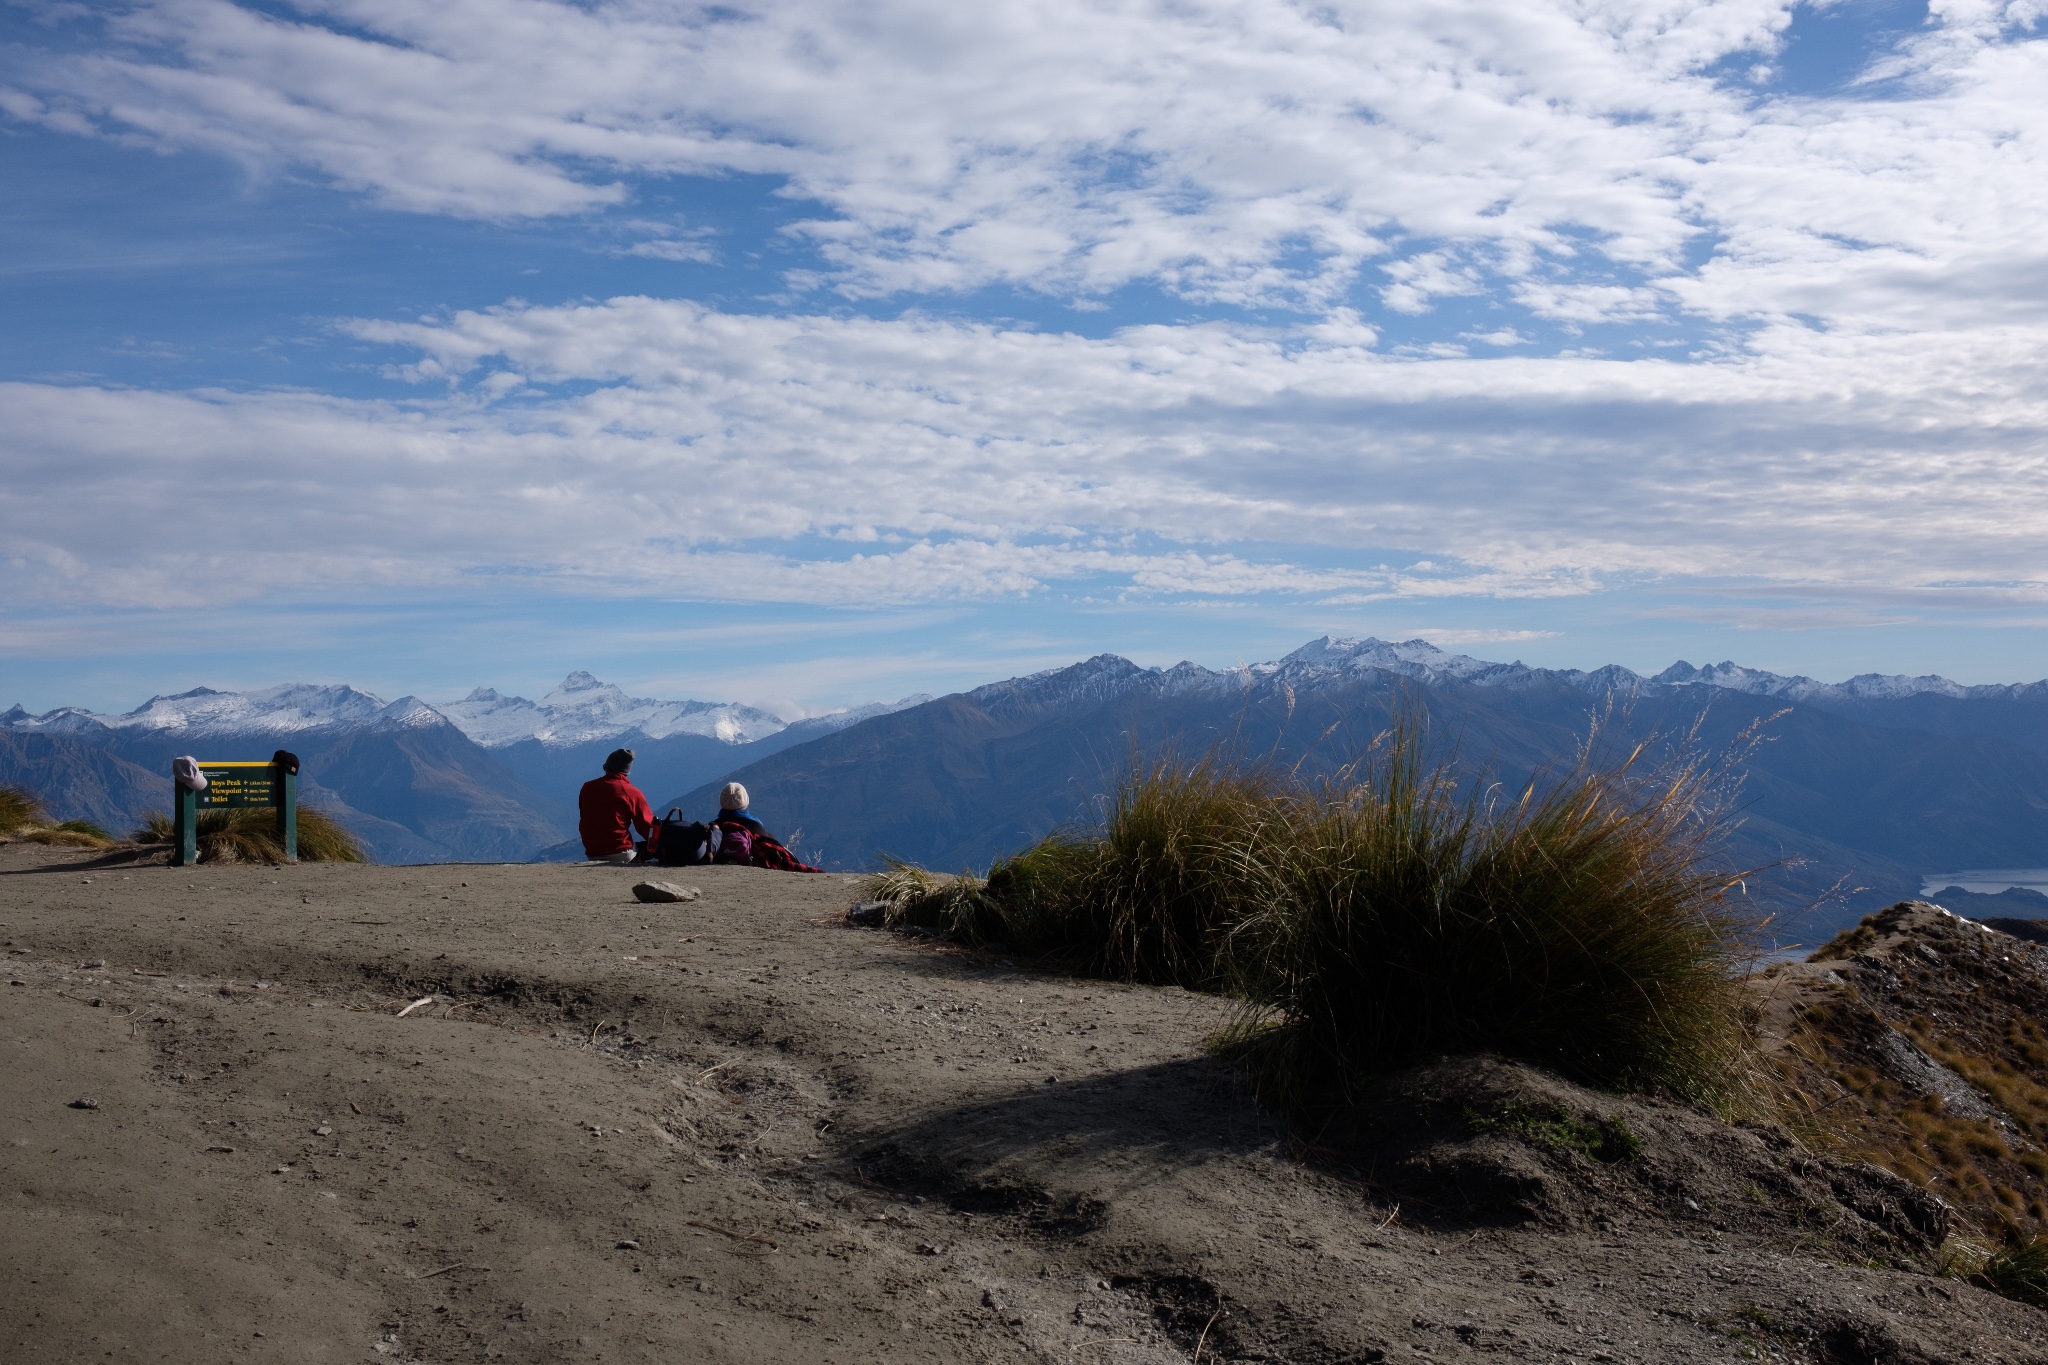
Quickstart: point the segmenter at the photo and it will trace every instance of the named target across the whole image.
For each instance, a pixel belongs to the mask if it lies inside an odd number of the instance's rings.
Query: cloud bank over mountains
[[[2048,145],[2048,7],[2035,0],[1934,0],[1923,24],[1871,18],[1822,76],[1796,59],[1854,8],[1757,1],[1453,0],[1298,5],[1269,0],[966,7],[916,0],[704,6],[646,1],[152,0],[95,10],[37,5],[0,62],[0,108],[18,132],[239,162],[260,186],[311,179],[379,210],[580,244],[592,259],[643,261],[645,287],[595,295],[555,278],[534,298],[425,298],[418,309],[308,319],[302,382],[132,384],[28,374],[0,386],[9,497],[0,512],[0,572],[15,594],[85,609],[411,590],[457,599],[508,584],[570,599],[633,596],[842,607],[1029,599],[1278,601],[1329,606],[1482,598],[1536,622],[1541,603],[1623,589],[1814,595],[1820,616],[1919,619],[1951,609],[2034,619],[2048,603]],[[715,190],[774,222],[741,231],[691,207]],[[761,279],[745,263],[772,249],[796,262]]]

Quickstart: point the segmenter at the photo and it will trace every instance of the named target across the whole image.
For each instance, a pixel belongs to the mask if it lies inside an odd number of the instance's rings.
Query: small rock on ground
[[[701,894],[698,888],[681,886],[670,882],[651,881],[634,884],[632,891],[637,899],[644,902],[685,902],[697,900]]]

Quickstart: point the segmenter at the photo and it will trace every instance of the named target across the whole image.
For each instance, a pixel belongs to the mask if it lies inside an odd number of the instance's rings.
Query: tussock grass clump
[[[1135,770],[1115,789],[1100,834],[1091,840],[1062,840],[1050,875],[1031,875],[1036,850],[1015,861],[1016,875],[1059,913],[1071,942],[1085,952],[1088,969],[1115,979],[1213,989],[1234,973],[1218,962],[1217,949],[1260,889],[1260,874],[1269,859],[1264,836],[1291,802],[1285,780],[1262,768],[1233,765],[1213,756],[1190,763],[1169,755]]]
[[[51,823],[39,799],[25,789],[0,786],[0,837],[48,845],[93,848],[109,847],[116,841],[107,831],[92,821],[80,819]]]
[[[277,834],[275,810],[263,806],[199,810],[196,840],[200,862],[283,862],[285,853]],[[355,837],[325,813],[301,806],[296,817],[298,861],[366,862],[367,856]],[[149,815],[134,836],[140,842],[167,843],[175,839],[172,817],[160,812]]]
[[[1213,758],[1188,763],[1169,756],[1135,769],[1110,795],[1103,825],[1087,836],[1062,831],[993,866],[985,880],[968,873],[946,880],[896,859],[862,885],[864,897],[890,904],[886,923],[933,928],[966,943],[1053,958],[1081,971],[1120,980],[1218,989],[1229,974],[1218,967],[1215,948],[1237,914],[1233,894],[1243,865],[1238,844],[1282,789],[1278,780],[1259,772],[1234,769]]]
[[[25,841],[57,846],[92,848],[107,848],[118,842],[109,832],[94,822],[80,819],[67,821],[41,828],[34,828],[19,832],[17,836]]]
[[[1605,767],[1594,761],[1597,731],[1575,764],[1503,797],[1496,787],[1465,795],[1448,765],[1426,765],[1415,725],[1402,723],[1331,781],[1312,787],[1268,766],[1166,757],[1135,768],[1110,797],[1099,829],[1057,834],[992,868],[986,881],[964,876],[946,883],[902,862],[867,882],[866,895],[891,903],[890,922],[929,926],[968,942],[1042,954],[1094,975],[1236,994],[1245,1012],[1219,1044],[1248,1068],[1262,1097],[1298,1114],[1342,1108],[1372,1076],[1437,1056],[1495,1052],[1607,1090],[1662,1090],[1702,1103],[1725,1104],[1746,1084],[1748,1051],[1737,978],[1747,963],[1745,928],[1725,898],[1739,879],[1714,866],[1727,821],[1725,770],[1683,758],[1647,772],[1642,748]]]
[[[884,922],[891,927],[923,926],[980,947],[1001,941],[1001,910],[988,901],[985,881],[968,872],[947,879],[900,860],[888,859],[884,871],[871,876],[862,883],[863,898],[883,902],[889,906]]]
[[[2007,1298],[2048,1309],[2048,1237],[2035,1237],[2011,1243],[1988,1256],[1975,1276],[1984,1286]]]
[[[0,834],[8,834],[24,827],[42,824],[45,818],[41,803],[32,793],[16,787],[0,786]]]
[[[1293,1110],[1345,1103],[1372,1073],[1435,1056],[1490,1052],[1532,1063],[1568,1078],[1609,1090],[1660,1089],[1707,1104],[1726,1102],[1743,1072],[1746,1052],[1738,978],[1747,961],[1744,925],[1725,898],[1738,879],[1712,866],[1727,819],[1720,773],[1694,760],[1637,776],[1642,749],[1605,768],[1586,754],[1571,770],[1535,780],[1509,800],[1460,796],[1448,767],[1426,767],[1414,730],[1404,726],[1318,799],[1284,799],[1242,862],[1252,910],[1234,927],[1227,958],[1250,1010],[1234,1039],[1268,1097]]]

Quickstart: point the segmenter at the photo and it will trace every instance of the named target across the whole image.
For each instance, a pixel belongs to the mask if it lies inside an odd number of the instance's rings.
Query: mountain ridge
[[[1520,781],[1575,754],[1599,720],[1614,741],[1699,732],[1721,746],[1750,726],[1769,725],[1768,742],[1751,760],[1741,865],[1758,867],[1804,859],[1808,872],[1776,874],[1785,904],[1813,902],[1838,878],[1854,897],[1910,898],[1930,867],[2048,865],[2048,682],[1966,687],[1935,675],[1863,675],[1835,685],[1733,665],[1678,662],[1651,676],[1619,666],[1555,670],[1477,659],[1427,642],[1322,636],[1275,660],[1212,670],[1188,661],[1158,668],[1109,653],[935,698],[913,697],[790,722],[741,704],[638,699],[580,669],[536,702],[477,687],[461,703],[391,702],[347,685],[290,684],[238,694],[199,687],[110,718],[78,708],[0,713],[0,779],[49,786],[54,811],[134,811],[177,753],[252,756],[291,746],[308,761],[308,792],[330,802],[386,859],[523,858],[563,844],[574,828],[574,794],[617,743],[636,749],[635,781],[664,802],[708,814],[725,779],[746,781],[761,817],[819,863],[853,870],[889,853],[945,867],[982,866],[1057,827],[1087,821],[1096,800],[1135,756],[1172,744],[1188,752],[1234,746],[1327,773],[1405,710],[1420,704],[1444,743],[1499,780]],[[86,753],[97,747],[122,760],[113,767]]]
[[[151,698],[127,713],[109,714],[68,706],[33,715],[18,703],[0,714],[0,730],[80,734],[100,729],[190,733],[279,734],[390,723],[423,723],[430,711],[488,750],[528,741],[566,747],[636,735],[655,741],[689,733],[739,747],[791,729],[812,737],[933,700],[923,693],[791,720],[743,703],[639,698],[578,669],[537,701],[480,686],[453,702],[431,703],[410,694],[389,703],[354,686],[295,683],[237,692],[201,687]],[[1698,687],[1812,703],[1936,697],[1949,700],[2048,700],[2048,681],[1964,685],[1938,675],[1859,674],[1838,684],[1754,669],[1728,661],[1698,667],[1682,659],[1653,675],[1612,664],[1591,670],[1548,669],[1451,653],[1421,638],[1398,642],[1324,635],[1275,660],[1212,670],[1188,661],[1150,668],[1113,653],[967,689],[965,694],[984,706],[1046,705],[1055,699],[1037,693],[1056,682],[1071,702],[1094,690],[1124,691],[1141,682],[1166,696],[1268,687],[1319,688],[1380,671],[1432,684],[1453,681],[1484,687],[1505,687],[1550,678],[1591,694]]]
[[[579,669],[537,702],[480,686],[456,702],[431,703],[409,694],[391,702],[346,684],[285,684],[239,692],[200,687],[177,694],[154,696],[129,712],[113,714],[66,706],[35,715],[18,703],[0,714],[0,730],[88,735],[106,731],[186,734],[198,739],[219,735],[290,734],[444,720],[488,750],[531,740],[565,747],[640,735],[652,740],[695,734],[737,747],[795,728],[802,735],[818,734],[930,698],[923,693],[891,703],[876,702],[790,721],[742,703],[635,698]]]
[[[2048,865],[2048,689],[2018,684],[1975,699],[1896,688],[1839,687],[1686,666],[1665,682],[1623,669],[1545,670],[1450,655],[1424,643],[1324,639],[1271,663],[1214,671],[1188,663],[1153,669],[1107,654],[940,698],[771,755],[732,773],[753,792],[755,813],[818,864],[850,871],[891,855],[942,869],[982,867],[1062,826],[1086,825],[1129,763],[1165,748],[1263,755],[1312,779],[1334,771],[1404,712],[1420,706],[1439,757],[1459,759],[1462,778],[1518,785],[1572,758],[1597,728],[1615,748],[1697,734],[1704,751],[1728,752],[1751,727],[1764,726],[1765,741],[1744,759],[1743,825],[1731,836],[1730,866],[1756,868],[1758,914],[1784,915],[1786,933],[1824,936],[1867,909],[1918,894],[1918,875],[1932,866]],[[1963,719],[1945,730],[1915,723],[1899,709],[1922,699],[1991,716],[1999,733],[1979,733]],[[662,803],[709,812],[717,797],[709,782]]]

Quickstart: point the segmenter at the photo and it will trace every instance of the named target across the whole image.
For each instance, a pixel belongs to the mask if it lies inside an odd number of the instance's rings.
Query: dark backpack
[[[694,866],[711,862],[714,843],[711,827],[700,821],[692,821],[685,819],[679,807],[673,807],[659,823],[659,838],[656,846],[660,864],[667,866]]]
[[[751,864],[753,857],[754,834],[746,826],[733,822],[719,821],[712,826],[713,838],[712,861],[723,864]]]

